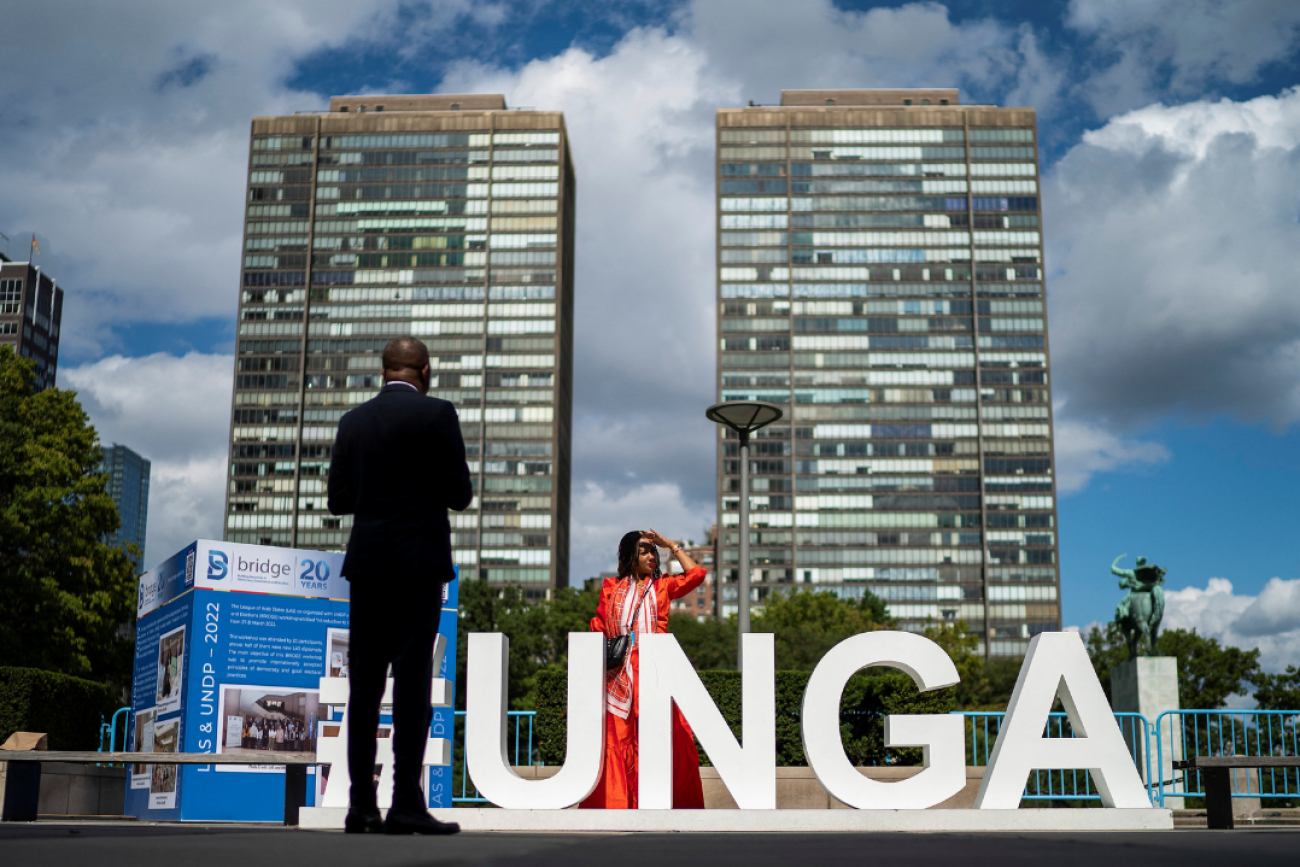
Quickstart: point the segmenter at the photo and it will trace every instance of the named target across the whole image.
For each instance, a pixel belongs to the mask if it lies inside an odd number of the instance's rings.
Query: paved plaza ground
[[[1068,834],[695,834],[463,834],[450,838],[358,836],[277,827],[158,825],[131,822],[69,823],[42,822],[28,825],[0,825],[0,864],[10,867],[140,867],[144,865],[175,865],[179,867],[244,867],[267,864],[321,867],[414,867],[421,865],[490,865],[494,867],[716,867],[726,864],[815,866],[828,864],[915,865],[995,864],[999,867],[1138,867],[1293,863],[1300,849],[1300,829],[1241,829],[1233,831],[1177,830],[1164,832]]]

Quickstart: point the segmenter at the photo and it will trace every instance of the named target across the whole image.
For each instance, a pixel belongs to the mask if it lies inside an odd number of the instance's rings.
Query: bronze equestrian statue
[[[1166,570],[1154,564],[1148,564],[1145,557],[1138,557],[1133,570],[1118,569],[1118,564],[1127,554],[1116,558],[1111,567],[1112,574],[1120,577],[1119,587],[1128,591],[1117,607],[1114,621],[1125,635],[1130,659],[1155,655],[1155,641],[1165,608],[1164,592],[1162,586]]]

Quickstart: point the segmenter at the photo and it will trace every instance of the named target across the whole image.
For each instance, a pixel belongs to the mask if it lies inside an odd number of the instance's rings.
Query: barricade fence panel
[[[1158,717],[1154,731],[1159,768],[1164,769],[1167,764],[1194,756],[1280,757],[1300,755],[1300,710],[1251,711],[1186,709],[1165,712]],[[1232,773],[1232,797],[1268,800],[1273,806],[1286,806],[1285,801],[1300,800],[1300,768],[1241,768]],[[1205,789],[1201,770],[1187,771],[1166,771],[1155,794],[1162,806],[1167,798],[1204,797]]]

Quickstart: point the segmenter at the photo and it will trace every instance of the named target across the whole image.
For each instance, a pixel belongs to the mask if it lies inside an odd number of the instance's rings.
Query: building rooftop
[[[504,94],[418,94],[414,95],[375,95],[330,97],[329,112],[423,112],[464,110],[469,111],[507,110]]]
[[[903,88],[896,89],[786,90],[782,91],[781,106],[821,107],[828,106],[889,106],[958,105],[960,92],[954,88]]]

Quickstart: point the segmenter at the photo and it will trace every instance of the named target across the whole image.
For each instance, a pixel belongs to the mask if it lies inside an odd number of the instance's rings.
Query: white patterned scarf
[[[634,583],[635,579],[629,576],[618,583],[610,597],[606,614],[607,638],[630,633],[634,635],[654,632],[657,624],[657,594],[652,581],[648,580],[639,586]],[[632,652],[630,646],[621,668],[607,673],[607,710],[625,720],[629,717],[633,701],[633,683],[635,675],[632,666]],[[644,593],[644,598],[637,613],[637,605]],[[632,622],[635,613],[637,622]],[[632,647],[636,640],[634,636]]]

